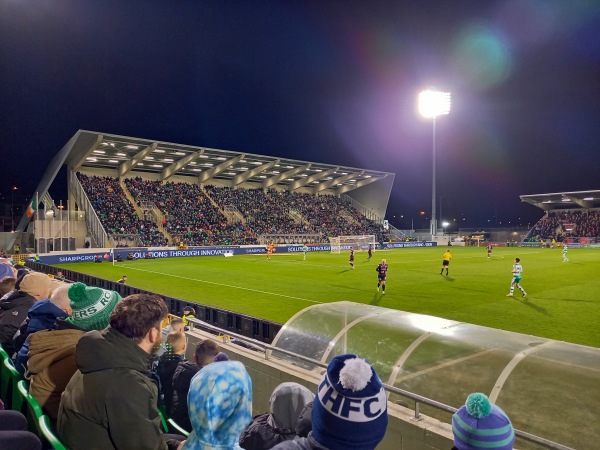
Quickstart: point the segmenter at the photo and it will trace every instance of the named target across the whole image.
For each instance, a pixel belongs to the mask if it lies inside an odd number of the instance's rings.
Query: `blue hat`
[[[512,450],[515,439],[513,426],[503,410],[490,402],[487,396],[481,393],[474,393],[469,395],[465,404],[454,415],[452,421],[452,428],[454,436],[454,444],[460,450],[478,450],[482,449],[491,450]]]
[[[319,444],[326,447],[330,450],[344,450],[348,449],[363,450],[370,450],[375,448],[384,437],[388,423],[387,408],[387,398],[382,383],[374,369],[367,361],[351,353],[333,358],[328,367],[318,388],[311,415],[312,419],[312,434]]]

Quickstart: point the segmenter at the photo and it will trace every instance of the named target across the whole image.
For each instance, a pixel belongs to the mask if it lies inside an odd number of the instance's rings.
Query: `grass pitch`
[[[569,262],[563,264],[560,249],[519,248],[494,248],[491,259],[487,259],[486,248],[451,247],[453,256],[448,277],[440,275],[443,247],[390,250],[375,252],[370,262],[365,252],[356,252],[355,270],[348,265],[348,252],[337,255],[323,252],[309,253],[305,262],[301,254],[275,254],[270,261],[264,255],[182,258],[128,261],[115,264],[75,263],[58,266],[111,280],[127,275],[129,285],[190,301],[222,308],[282,323],[297,312],[310,305],[345,300],[439,317],[596,347],[600,347],[599,319],[600,315],[600,251],[593,249],[569,249]],[[524,269],[522,285],[529,295],[524,299],[517,289],[513,297],[506,297],[510,287],[512,265],[514,257],[520,257]],[[389,266],[386,296],[376,292],[377,277],[375,266],[385,257]]]

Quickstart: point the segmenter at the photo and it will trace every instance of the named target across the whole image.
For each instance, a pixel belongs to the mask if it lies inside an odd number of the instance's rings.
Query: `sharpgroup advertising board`
[[[139,259],[150,259],[208,256],[220,256],[226,253],[236,255],[259,254],[266,254],[266,246],[225,246],[203,247],[191,247],[187,249],[159,248],[143,248],[145,247],[107,249],[96,252],[61,254],[51,254],[39,256],[39,262],[46,264],[58,264],[79,262],[112,261],[113,256],[117,259],[127,260],[128,258]],[[399,243],[388,243],[383,245],[383,249],[414,247],[428,247],[437,246],[436,242],[403,242]],[[299,253],[303,251],[303,245],[299,244],[277,245],[274,253]],[[309,252],[321,251],[330,252],[331,248],[330,244],[312,244],[307,246]],[[351,245],[342,245],[341,250],[350,250]]]

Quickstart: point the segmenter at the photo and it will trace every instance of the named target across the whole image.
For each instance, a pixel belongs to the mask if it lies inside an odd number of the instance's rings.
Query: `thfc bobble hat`
[[[454,436],[454,444],[460,450],[512,450],[515,440],[514,429],[509,419],[502,409],[491,403],[486,395],[481,393],[472,393],[467,398],[466,402],[454,415],[452,421],[452,429]]]
[[[79,282],[72,285],[69,289],[68,294],[73,312],[72,316],[66,320],[87,331],[105,329],[109,324],[110,316],[115,306],[123,298],[116,292],[111,290],[107,290],[95,287],[87,286],[83,283]]]
[[[388,423],[387,406],[387,398],[382,382],[373,367],[365,360],[353,354],[347,354],[334,357],[328,367],[318,388],[311,415],[312,419],[312,433],[317,442],[331,450],[373,450],[384,437]]]

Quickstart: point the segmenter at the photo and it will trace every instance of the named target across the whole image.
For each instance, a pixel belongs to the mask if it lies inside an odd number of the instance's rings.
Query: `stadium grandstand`
[[[52,160],[16,230],[4,247],[13,250],[17,241],[25,251],[10,256],[30,269],[70,283],[81,282],[93,290],[101,287],[114,304],[134,294],[152,294],[162,281],[167,290],[189,281],[192,299],[160,291],[170,313],[162,324],[164,338],[174,338],[175,326],[183,327],[187,344],[177,356],[200,371],[198,356],[203,345],[214,350],[212,357],[242,362],[252,381],[252,416],[270,411],[270,397],[281,383],[295,382],[321,397],[324,375],[342,354],[356,354],[366,359],[376,376],[368,382],[385,389],[359,403],[366,409],[383,399],[382,409],[354,415],[348,399],[348,416],[356,419],[357,431],[383,410],[388,424],[374,439],[378,449],[451,449],[457,416],[463,414],[468,393],[483,392],[509,416],[512,423],[502,427],[505,442],[496,448],[515,448],[564,450],[595,447],[599,439],[600,402],[593,401],[600,378],[600,348],[491,327],[381,305],[372,270],[382,258],[378,255],[371,261],[372,245],[386,251],[409,247],[429,247],[436,260],[442,256],[436,241],[402,242],[407,237],[384,221],[394,179],[393,173],[186,145],[79,130]],[[521,196],[521,200],[542,209],[544,216],[519,239],[521,247],[536,246],[547,240],[596,248],[600,238],[600,190]],[[64,448],[55,412],[35,396],[2,347],[1,394],[7,408],[22,411],[48,448]],[[485,298],[482,307],[451,304],[452,289],[464,298],[471,294],[450,276],[440,277],[430,261],[406,260],[422,250],[410,249],[396,259],[394,278],[406,271],[398,292],[433,272],[438,291],[415,294],[417,302],[442,300],[451,309],[482,312],[498,300]],[[300,280],[295,291],[267,292],[267,287],[234,286],[214,279],[195,279],[193,273],[234,271],[234,266],[277,247],[293,256],[277,265],[262,260],[252,265],[259,282],[271,283],[273,276],[266,267],[270,265],[290,276],[277,281],[283,286],[292,277]],[[470,283],[495,284],[493,268],[505,273],[514,255],[509,247],[497,260],[486,261],[477,248],[452,249],[455,254],[464,251]],[[371,282],[365,303],[309,296],[301,290],[317,284],[321,297],[331,286],[322,280],[329,276],[349,297],[362,289],[347,280],[368,270]],[[191,429],[174,420],[167,404],[146,407],[165,433],[188,435]],[[50,192],[60,171],[67,167],[68,205],[56,204]],[[255,307],[256,316],[234,311],[218,304],[225,296],[235,296]],[[170,273],[151,270],[150,262],[130,259],[169,258],[164,267],[192,259],[184,274],[180,265]],[[282,309],[295,301],[301,305],[279,323],[260,316],[271,309]],[[145,275],[156,282],[152,287],[129,284],[123,268]],[[361,268],[354,270],[354,254],[353,237],[368,243],[369,255],[361,254]],[[552,313],[529,299],[516,304],[546,320]],[[213,303],[199,295],[203,283],[222,290]],[[82,263],[104,272],[70,270],[69,263]],[[345,243],[346,255],[335,255],[333,240]],[[307,243],[318,253],[313,261],[306,261]],[[194,256],[235,255],[247,258],[198,258]],[[427,290],[435,284],[428,279],[416,289]],[[474,288],[474,297],[485,297],[485,291]],[[493,419],[506,417],[494,409]],[[522,248],[534,255],[545,251]],[[394,255],[392,250],[384,255],[390,262]],[[485,266],[487,277],[475,271]],[[111,282],[116,270],[122,278]],[[133,424],[126,434],[136,435]],[[168,358],[174,358],[170,341]],[[351,270],[347,261],[352,248]],[[379,427],[367,426],[367,434]]]
[[[544,211],[544,216],[532,227],[524,238],[524,242],[544,242],[550,240],[579,244],[594,244],[599,242],[600,236],[600,190],[585,191],[527,195],[520,196],[521,201],[534,205]]]
[[[49,191],[60,169],[66,165],[68,173],[68,221],[72,221],[68,241],[66,228],[59,237],[55,230],[38,226],[35,243],[24,238],[39,253],[44,253],[49,239],[59,239],[51,244],[53,249],[83,247],[85,237],[75,223],[85,219],[85,232],[91,247],[142,246],[162,246],[179,243],[191,245],[255,244],[268,239],[282,243],[293,237],[294,242],[328,242],[329,236],[344,235],[376,234],[380,241],[403,238],[401,231],[382,227],[394,178],[392,173],[302,161],[112,135],[80,130],[58,153],[49,166],[31,201],[36,211],[41,203],[45,213],[61,214]],[[17,232],[24,232],[30,218],[24,215],[17,228]],[[37,213],[36,220],[44,220],[44,214]]]

